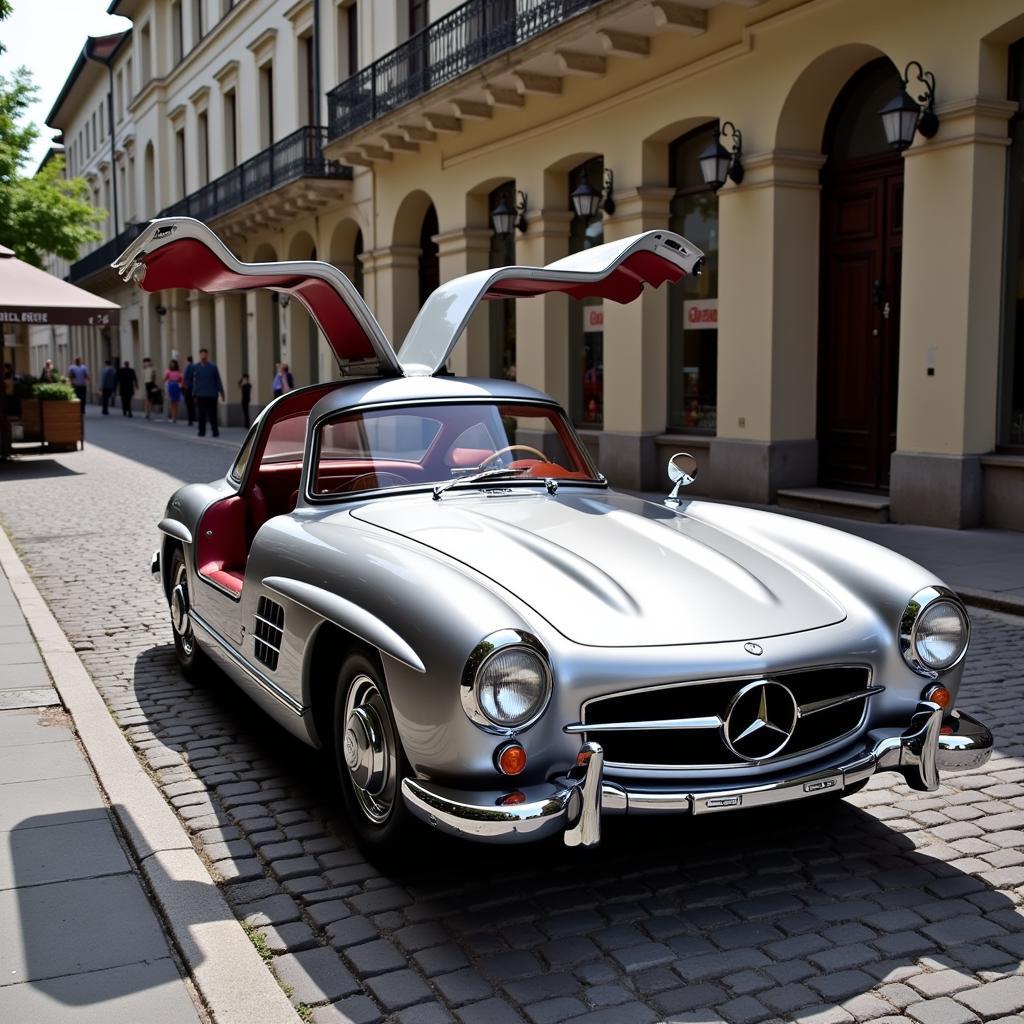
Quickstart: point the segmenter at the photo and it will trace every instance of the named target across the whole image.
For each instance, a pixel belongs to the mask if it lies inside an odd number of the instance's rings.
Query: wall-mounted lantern
[[[741,161],[742,147],[742,134],[731,121],[725,121],[713,143],[701,153],[698,159],[703,181],[716,192],[723,186],[727,178],[737,184],[742,183],[744,171]]]
[[[581,169],[577,186],[570,195],[571,202],[576,215],[588,219],[597,215],[599,209],[610,215],[615,213],[615,203],[613,197],[614,176],[612,169],[607,168],[603,172],[602,189],[600,193],[594,190],[587,180],[585,172]]]
[[[517,189],[513,205],[509,205],[508,194],[503,192],[496,205],[491,212],[491,220],[493,229],[496,234],[503,236],[511,235],[514,227],[524,234],[527,229],[527,223],[525,215],[527,204],[527,196],[525,192]]]
[[[939,119],[934,112],[935,78],[933,74],[924,70],[920,62],[912,61],[906,66],[903,78],[903,92],[879,111],[888,144],[901,151],[907,149],[912,143],[915,131],[929,139],[935,135],[939,126]],[[912,80],[911,75],[912,69],[917,69]]]

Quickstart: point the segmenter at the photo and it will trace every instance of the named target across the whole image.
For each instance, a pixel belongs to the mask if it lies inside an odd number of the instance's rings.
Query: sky
[[[7,51],[0,55],[0,74],[8,76],[20,65],[27,66],[40,89],[37,101],[29,110],[27,118],[43,130],[22,170],[26,173],[33,173],[48,149],[53,132],[44,129],[44,121],[84,45],[87,36],[109,34],[127,29],[132,24],[126,19],[105,14],[111,0],[13,0],[13,13],[6,21],[0,22],[0,39]]]

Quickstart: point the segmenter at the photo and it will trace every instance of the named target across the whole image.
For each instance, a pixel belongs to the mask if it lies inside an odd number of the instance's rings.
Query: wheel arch
[[[386,686],[387,680],[384,662],[379,650],[330,620],[324,620],[314,631],[308,644],[305,662],[303,688],[310,711],[310,734],[320,748],[329,750],[333,742],[333,722],[335,694],[340,666],[350,655],[358,653],[370,658],[379,669]]]

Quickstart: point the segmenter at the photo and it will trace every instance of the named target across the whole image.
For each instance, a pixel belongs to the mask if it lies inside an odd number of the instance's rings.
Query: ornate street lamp
[[[497,235],[504,236],[511,235],[514,227],[524,234],[528,228],[525,213],[527,206],[527,194],[521,190],[517,190],[514,205],[510,207],[507,193],[502,193],[496,205],[491,212],[491,218],[493,230]]]
[[[924,138],[932,138],[938,130],[939,120],[934,111],[935,77],[931,72],[926,72],[918,61],[911,61],[906,67],[903,78],[903,92],[879,111],[888,144],[901,151],[907,149],[912,143],[915,131],[919,132]],[[913,82],[918,84],[916,100],[910,93],[912,68],[917,70]]]
[[[727,178],[737,184],[742,183],[744,171],[741,161],[742,145],[742,134],[731,121],[725,121],[713,142],[698,158],[703,181],[716,192],[723,186]],[[730,145],[723,145],[723,139]]]

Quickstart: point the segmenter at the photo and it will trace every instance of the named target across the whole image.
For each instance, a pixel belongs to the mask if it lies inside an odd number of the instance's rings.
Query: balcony
[[[347,135],[436,88],[464,74],[488,60],[562,24],[571,17],[597,6],[605,0],[469,0],[415,35],[398,47],[349,78],[328,93],[329,136],[332,141]]]
[[[217,222],[219,232],[224,238],[244,229],[254,217],[257,223],[268,224],[314,210],[332,197],[318,182],[352,180],[352,168],[323,156],[322,148],[326,140],[326,128],[304,126],[181,200],[160,211],[159,216],[190,216],[208,223]],[[71,265],[68,281],[77,283],[107,268],[112,261],[143,228],[142,224],[128,227],[116,237]],[[301,188],[301,182],[307,182],[309,187]]]

